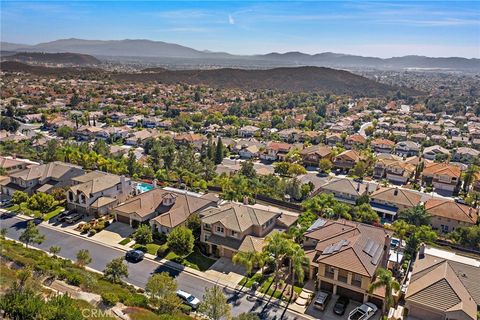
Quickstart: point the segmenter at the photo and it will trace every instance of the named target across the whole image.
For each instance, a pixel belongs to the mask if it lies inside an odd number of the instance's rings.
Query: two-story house
[[[371,147],[374,152],[379,153],[392,153],[393,150],[395,146],[395,142],[387,139],[374,139],[371,143]]]
[[[9,175],[13,173],[21,171],[27,168],[27,166],[37,165],[38,164],[33,162],[17,159],[15,158],[17,157],[6,157],[0,156],[0,168],[4,173],[5,175]]]
[[[337,221],[318,219],[304,235],[304,249],[310,261],[310,278],[317,278],[320,290],[347,297],[358,302],[365,302],[369,301],[379,306],[383,304],[385,293],[384,288],[368,293],[368,286],[375,281],[375,271],[379,268],[386,268],[390,246],[392,231],[382,228],[341,219]]]
[[[408,141],[401,141],[396,144],[395,149],[395,154],[399,156],[404,157],[418,156],[420,151],[420,145],[416,142],[406,140]]]
[[[284,161],[288,153],[293,146],[290,144],[282,142],[271,142],[267,144],[267,145],[264,153],[260,154],[260,159],[268,161]]]
[[[370,204],[373,210],[374,210],[383,218],[391,221],[395,220],[398,213],[404,210],[420,204],[422,200],[422,195],[418,192],[396,187],[382,187],[370,194]]]
[[[79,166],[57,161],[49,163],[33,166],[18,172],[12,173],[8,179],[3,180],[0,182],[2,194],[11,196],[16,190],[28,193],[30,195],[37,191],[46,193],[50,192],[56,188],[61,188],[69,186],[72,182],[71,179],[84,174],[86,172]]]
[[[431,198],[425,202],[425,210],[431,215],[430,224],[434,230],[438,230],[444,233],[452,231],[459,227],[469,227],[477,225],[478,215],[478,209],[473,208],[466,205],[455,202],[448,199],[443,199]]]
[[[452,161],[459,162],[466,164],[470,164],[477,160],[480,155],[480,151],[474,149],[469,147],[460,147],[456,149],[452,158]]]
[[[366,142],[366,138],[363,136],[359,134],[354,134],[346,137],[344,145],[346,149],[352,149],[362,148],[365,146]]]
[[[285,213],[259,208],[252,206],[235,203],[228,203],[228,204],[215,208],[208,209],[200,213],[202,224],[200,240],[208,246],[208,252],[217,256],[232,258],[235,253],[242,251],[260,251],[263,247],[263,240],[274,228],[279,227],[288,228],[295,223],[297,217],[289,216],[284,218]]]
[[[343,202],[350,204],[355,204],[358,199],[369,192],[369,183],[357,182],[347,178],[341,178],[339,179],[332,180],[319,187],[311,196],[314,196],[320,193],[329,193],[333,194],[336,199]]]
[[[433,145],[435,146],[426,147],[423,152],[423,157],[428,160],[435,160],[437,156],[438,157],[444,157],[448,159],[450,155],[450,151],[446,149],[439,145]]]
[[[93,171],[86,174],[73,178],[72,181],[73,185],[67,190],[67,208],[73,210],[83,213],[99,215],[105,214],[118,204],[125,201],[131,195],[133,190],[132,181],[124,176],[120,176],[99,171]]]
[[[356,164],[357,163],[363,159],[363,158],[358,151],[354,150],[345,150],[345,151],[336,156],[333,160],[333,164],[335,168],[347,171],[353,168]]]
[[[166,234],[170,232],[172,228],[185,224],[186,220],[193,214],[210,207],[216,206],[218,199],[214,194],[207,194],[204,195],[180,190],[176,191],[161,189],[153,189],[133,197],[113,208],[113,213],[115,216],[115,220],[123,223],[127,223],[134,227],[138,226],[141,223],[145,223],[149,222],[153,230]]]
[[[260,132],[261,129],[255,126],[248,125],[240,128],[237,133],[239,137],[248,138],[255,136],[256,134]]]
[[[377,179],[386,179],[390,182],[396,184],[406,184],[413,175],[420,160],[419,158],[415,156],[405,159],[405,160],[397,156],[388,154],[382,154],[378,156],[378,160],[375,165],[373,177]]]
[[[307,147],[300,151],[300,155],[302,159],[302,162],[305,166],[318,167],[320,160],[325,159],[331,159],[332,154],[332,150],[330,147],[323,145],[312,145],[314,146]]]
[[[423,181],[425,185],[433,187],[435,192],[440,193],[444,195],[451,195],[458,191],[461,183],[460,179],[461,175],[461,169],[457,166],[447,163],[431,163],[425,162],[425,166],[422,173]]]

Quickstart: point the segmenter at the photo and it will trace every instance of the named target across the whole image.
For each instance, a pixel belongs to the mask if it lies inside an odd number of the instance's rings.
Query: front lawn
[[[157,255],[157,252],[160,247],[160,245],[153,243],[149,243],[151,244],[144,245],[138,244],[134,244],[133,247],[134,249],[138,249],[144,251],[146,246],[146,253],[148,253],[152,255]]]
[[[255,273],[254,275],[249,278],[248,277],[244,277],[240,282],[239,284],[248,288],[251,288],[253,284],[253,283],[257,282],[260,285],[265,282],[265,280],[268,278],[260,273]]]
[[[126,245],[132,241],[132,239],[128,237],[124,239],[119,242],[120,245]]]
[[[170,251],[166,256],[165,259],[173,261],[179,263],[183,265],[197,270],[204,271],[208,270],[216,261],[216,260],[207,257],[201,254],[199,249],[195,248],[193,252],[185,258],[183,259],[178,256],[174,253]]]
[[[41,218],[45,221],[48,221],[54,217],[62,212],[65,208],[61,206],[55,206],[50,212],[44,213],[44,214],[37,210],[33,210],[29,209],[26,202],[23,202],[22,204],[16,205],[11,206],[8,210],[15,213],[18,213],[34,217],[35,218]]]

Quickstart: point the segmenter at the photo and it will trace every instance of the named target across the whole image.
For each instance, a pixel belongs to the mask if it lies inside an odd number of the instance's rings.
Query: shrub
[[[165,257],[168,252],[168,245],[166,244],[164,244],[160,246],[157,251],[157,255],[160,259],[161,258]]]
[[[102,293],[101,296],[103,303],[109,306],[113,306],[117,304],[119,302],[119,298],[116,293],[110,292],[104,292],[106,293]]]
[[[62,269],[60,270],[56,273],[58,279],[63,280],[65,280],[69,274],[66,270]]]
[[[145,254],[148,250],[147,246],[143,245],[136,245],[134,248],[137,250],[143,251]]]
[[[104,229],[105,227],[105,223],[103,221],[99,221],[95,226],[94,229],[98,232]]]
[[[90,237],[91,236],[92,236],[96,234],[98,232],[94,229],[90,229],[88,233]]]
[[[120,299],[121,302],[126,305],[129,306],[144,307],[145,309],[148,305],[148,298],[145,296],[141,294],[134,294],[128,293],[130,294],[124,294]]]
[[[81,276],[75,273],[69,273],[66,278],[68,283],[75,286],[79,286],[81,284],[82,280]]]
[[[91,227],[89,224],[84,224],[82,227],[81,233],[86,233],[90,231]]]
[[[110,221],[106,220],[104,223],[104,226],[105,228],[109,226],[110,225]]]

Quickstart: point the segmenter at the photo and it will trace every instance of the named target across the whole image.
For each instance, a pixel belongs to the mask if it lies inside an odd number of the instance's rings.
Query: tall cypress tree
[[[219,164],[223,161],[224,153],[224,149],[222,141],[220,137],[219,137],[217,142],[215,156],[215,164]]]

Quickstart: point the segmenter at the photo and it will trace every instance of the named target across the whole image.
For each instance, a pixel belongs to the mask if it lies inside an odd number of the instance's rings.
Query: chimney
[[[398,190],[399,192],[398,187],[396,187],[394,191],[394,196],[397,196],[398,194]]]
[[[419,250],[418,259],[423,259],[425,255],[425,250],[426,246],[425,243],[421,243],[420,246]]]
[[[157,187],[157,179],[154,179],[153,182],[153,188],[156,189]]]
[[[360,182],[358,182],[357,186],[357,190],[359,193],[360,189]]]
[[[384,244],[384,250],[386,250],[390,248],[390,242],[391,238],[389,234],[387,234],[385,235]]]
[[[244,205],[248,205],[249,204],[248,197],[249,196],[244,196],[243,199],[243,203]]]
[[[121,175],[120,178],[121,190],[122,194],[126,194],[126,180],[125,175]]]

